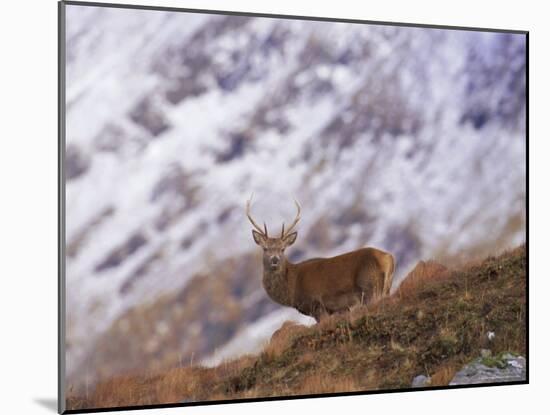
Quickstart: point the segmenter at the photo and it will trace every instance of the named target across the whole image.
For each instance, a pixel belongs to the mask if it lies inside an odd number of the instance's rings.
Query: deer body
[[[367,303],[373,299],[389,295],[396,261],[391,254],[375,248],[364,248],[329,258],[316,258],[294,264],[288,261],[284,255],[284,249],[294,243],[297,236],[296,232],[290,232],[299,220],[300,207],[295,221],[285,234],[284,226],[280,238],[269,238],[265,224],[263,230],[253,221],[249,213],[249,201],[247,205],[247,215],[256,229],[252,231],[255,242],[264,249],[263,262],[263,285],[270,298],[281,305],[293,307],[303,314],[311,316],[318,321],[323,313],[331,314],[336,312],[348,310],[353,305]]]

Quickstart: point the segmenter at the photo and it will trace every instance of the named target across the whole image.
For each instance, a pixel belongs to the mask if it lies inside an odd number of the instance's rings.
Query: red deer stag
[[[283,222],[280,237],[269,237],[266,224],[263,229],[255,222],[250,213],[251,198],[246,205],[246,214],[254,228],[252,232],[254,241],[263,249],[263,285],[270,298],[279,304],[297,309],[300,313],[314,317],[318,322],[323,313],[330,314],[346,310],[355,304],[368,302],[376,298],[389,295],[394,271],[395,263],[393,255],[375,248],[363,248],[330,258],[315,258],[294,264],[288,261],[284,254],[285,249],[294,243],[297,237],[297,232],[293,231],[300,218],[301,206],[295,201],[298,212],[292,224],[286,230]]]

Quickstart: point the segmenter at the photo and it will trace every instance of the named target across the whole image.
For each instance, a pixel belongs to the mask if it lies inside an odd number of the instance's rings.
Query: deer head
[[[255,222],[250,213],[251,198],[247,201],[246,208],[246,215],[255,229],[252,230],[253,239],[263,250],[263,256],[264,270],[279,271],[283,270],[286,265],[286,261],[284,256],[284,252],[286,248],[294,243],[297,237],[297,232],[293,231],[300,218],[301,207],[295,199],[297,213],[296,217],[290,227],[285,230],[285,226],[283,222],[281,233],[279,237],[270,237],[265,222],[263,229]]]
[[[285,249],[294,243],[298,235],[294,229],[300,218],[301,207],[296,200],[297,215],[290,227],[285,230],[284,222],[279,237],[269,237],[266,223],[262,229],[252,217],[250,211],[252,197],[246,202],[246,214],[253,227],[252,233],[254,241],[263,249],[263,285],[269,297],[278,304],[294,308],[303,314],[311,316],[319,321],[322,314],[326,313],[330,314],[347,310],[354,305],[372,301],[381,297],[389,295],[396,262],[391,254],[375,248],[365,247],[330,258],[313,258],[297,263],[291,263],[284,256]]]

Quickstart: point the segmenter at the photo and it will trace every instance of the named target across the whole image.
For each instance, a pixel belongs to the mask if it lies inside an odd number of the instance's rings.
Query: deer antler
[[[264,221],[264,230],[261,229],[261,228],[253,219],[250,212],[250,208],[253,195],[253,193],[248,201],[247,200],[246,207],[246,214],[249,220],[256,230],[266,237],[268,237],[268,233],[266,225]]]
[[[296,217],[290,227],[285,231],[284,226],[284,222],[282,226],[281,239],[285,238],[294,228],[301,218],[300,215],[301,211],[301,207],[299,203],[294,199],[297,209],[297,213]]]

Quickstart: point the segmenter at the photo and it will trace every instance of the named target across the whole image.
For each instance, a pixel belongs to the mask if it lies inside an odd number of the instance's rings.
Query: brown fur
[[[389,294],[389,288],[385,291],[385,284],[390,284],[393,273],[393,257],[389,254],[374,248],[364,248],[330,258],[323,258],[296,264],[292,264],[287,261],[287,280],[290,286],[291,305],[296,308],[302,313],[314,317],[318,322],[322,313],[333,313],[347,310],[354,305],[360,303],[365,304],[376,298]]]
[[[322,314],[331,314],[342,311],[346,311],[356,304],[365,304],[373,300],[390,294],[395,265],[393,255],[374,248],[364,248],[330,258],[314,258],[295,264],[288,261],[284,254],[285,249],[294,243],[298,234],[293,230],[300,219],[301,208],[296,200],[297,216],[285,233],[284,223],[279,237],[269,237],[266,224],[263,229],[255,222],[250,213],[251,198],[246,205],[246,214],[255,229],[252,230],[253,239],[263,250],[263,284],[267,293],[272,300],[282,305],[293,307],[303,314],[312,316],[319,322]]]
[[[295,308],[303,314],[311,316],[318,321],[323,313],[330,314],[347,310],[354,305],[361,303],[365,304],[375,299],[389,295],[394,269],[394,259],[392,255],[375,248],[364,248],[330,258],[317,258],[294,264],[288,261],[284,255],[284,250],[286,246],[285,240],[277,238],[267,238],[261,239],[256,236],[257,241],[264,249],[264,264],[263,285],[271,299],[280,304]],[[270,265],[270,257],[280,255],[281,259],[280,265],[274,270]]]

